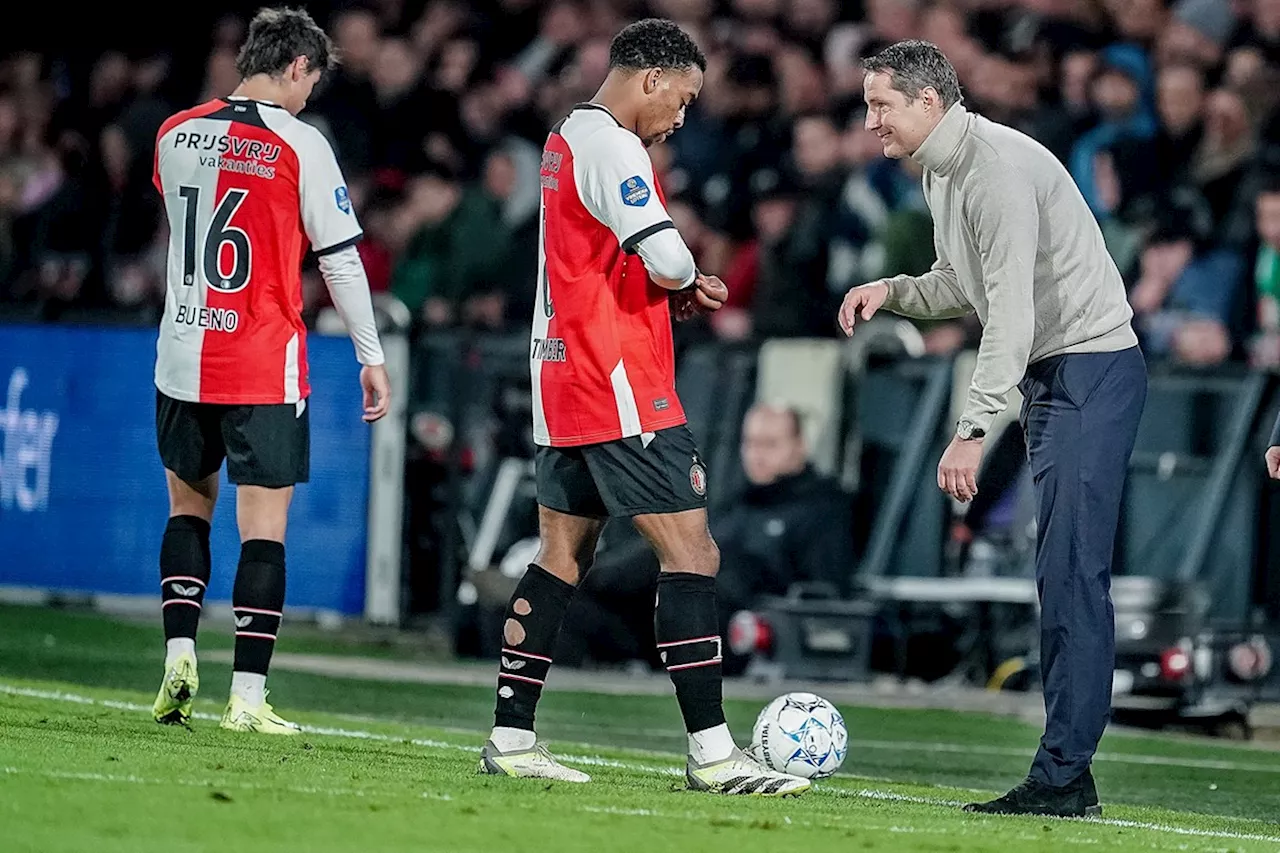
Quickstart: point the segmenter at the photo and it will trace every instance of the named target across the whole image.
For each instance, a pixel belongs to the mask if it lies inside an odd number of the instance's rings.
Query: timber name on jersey
[[[302,319],[301,262],[309,246],[321,255],[355,245],[362,234],[331,146],[320,132],[277,105],[240,98],[217,99],[174,115],[161,126],[157,139],[154,181],[164,200],[170,228],[166,304],[158,335],[155,385],[166,396],[189,402],[244,405],[294,403],[309,396],[305,326]]]
[[[571,446],[600,443],[654,432],[685,423],[686,418],[674,386],[674,358],[668,291],[653,283],[634,247],[643,239],[672,225],[648,153],[637,136],[621,126],[603,106],[581,103],[554,128],[545,146],[541,165],[542,209],[538,278],[530,354],[535,443],[545,446]]]

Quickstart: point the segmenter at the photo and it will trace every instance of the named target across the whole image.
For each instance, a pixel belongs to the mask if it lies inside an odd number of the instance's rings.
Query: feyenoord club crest
[[[691,467],[689,476],[692,489],[699,497],[705,496],[707,488],[707,475],[704,467],[699,462],[695,461]]]

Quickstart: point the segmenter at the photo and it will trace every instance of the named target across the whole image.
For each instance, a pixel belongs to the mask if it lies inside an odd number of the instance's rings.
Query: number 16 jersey
[[[245,405],[295,403],[309,396],[305,327],[302,317],[301,263],[308,247],[323,255],[356,245],[362,234],[333,151],[319,131],[275,104],[239,98],[218,99],[174,115],[161,126],[158,135],[153,181],[163,196],[169,227],[166,304],[159,330],[155,376],[156,389],[173,399],[192,402]]]

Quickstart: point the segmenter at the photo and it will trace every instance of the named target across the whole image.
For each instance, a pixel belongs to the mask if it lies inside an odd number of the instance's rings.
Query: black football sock
[[[552,660],[552,654],[566,610],[574,594],[575,587],[535,564],[531,564],[519,582],[509,601],[503,626],[503,638],[495,714],[495,726],[533,731],[535,712]]]
[[[163,623],[166,641],[179,638],[196,639],[203,601],[211,573],[210,540],[210,524],[202,518],[184,515],[171,517],[168,521],[162,540],[160,551],[160,569]]]
[[[244,541],[233,590],[233,608],[236,628],[235,634],[234,671],[266,676],[280,626],[286,586],[285,551],[283,543],[258,539]]]
[[[722,644],[718,629],[715,581],[713,577],[689,573],[662,572],[658,579],[658,593],[655,614],[655,634],[660,655],[673,683],[687,731],[691,733],[704,731],[725,723],[722,701]]]

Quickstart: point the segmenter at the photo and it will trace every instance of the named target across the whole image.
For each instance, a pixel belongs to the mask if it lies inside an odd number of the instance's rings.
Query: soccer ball
[[[760,712],[754,727],[750,753],[773,770],[807,778],[820,778],[832,775],[841,765],[847,752],[848,734],[842,715],[831,703],[813,693],[793,692],[776,698]]]

